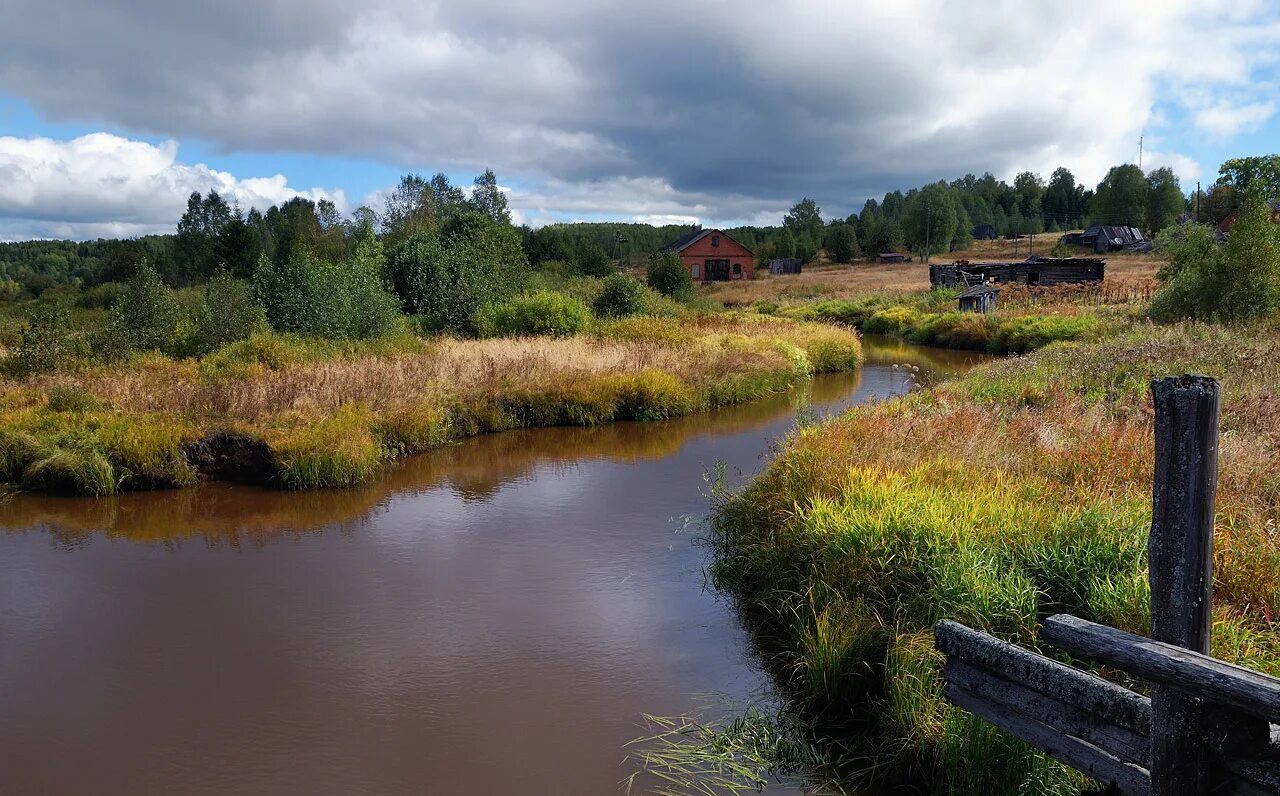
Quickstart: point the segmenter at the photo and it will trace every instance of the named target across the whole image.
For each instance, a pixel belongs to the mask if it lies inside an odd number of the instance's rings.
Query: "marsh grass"
[[[229,427],[266,441],[275,453],[278,483],[289,488],[348,487],[373,477],[387,461],[475,434],[549,425],[594,425],[621,420],[656,421],[787,391],[819,371],[851,369],[862,360],[858,334],[828,326],[734,313],[711,316],[639,317],[593,322],[588,332],[575,336],[424,340],[408,335],[354,342],[319,341],[292,335],[255,335],[222,348],[203,359],[174,360],[154,353],[71,373],[55,372],[1,382],[0,479],[34,489],[53,485],[100,495],[117,490],[187,485],[199,477],[184,455],[187,447],[208,433]],[[51,462],[27,474],[35,461]]]
[[[1233,329],[1190,324],[1166,328],[1139,324],[1110,340],[1052,344],[1031,355],[990,363],[958,379],[898,400],[854,408],[820,426],[796,430],[764,473],[739,494],[719,497],[711,526],[714,584],[735,594],[769,639],[783,685],[808,715],[820,717],[831,738],[859,745],[859,767],[841,772],[848,780],[907,781],[928,792],[959,794],[1062,794],[1079,792],[1087,783],[1058,764],[947,704],[940,697],[940,660],[932,650],[931,629],[940,618],[951,618],[1036,649],[1038,626],[1048,614],[1064,611],[1141,634],[1150,630],[1145,550],[1153,453],[1149,380],[1162,375],[1201,371],[1221,378],[1224,390],[1215,562],[1214,655],[1271,672],[1280,670],[1280,630],[1272,622],[1280,600],[1280,477],[1272,466],[1280,439],[1280,334],[1268,327]]]

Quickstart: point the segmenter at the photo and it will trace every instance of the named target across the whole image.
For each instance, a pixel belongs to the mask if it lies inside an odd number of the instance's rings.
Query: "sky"
[[[172,231],[191,191],[217,190],[243,207],[263,208],[296,195],[331,199],[345,212],[379,201],[401,174],[444,172],[461,184],[493,167],[519,224],[612,219],[712,225],[774,224],[799,197],[814,197],[827,217],[843,217],[884,192],[986,171],[1008,180],[1024,169],[1045,176],[1064,165],[1091,187],[1114,165],[1142,159],[1143,167],[1170,166],[1189,193],[1229,157],[1280,151],[1280,5],[1270,0],[1036,1],[691,0],[621,3],[599,0],[499,1],[173,0],[0,0],[0,240],[129,236]]]

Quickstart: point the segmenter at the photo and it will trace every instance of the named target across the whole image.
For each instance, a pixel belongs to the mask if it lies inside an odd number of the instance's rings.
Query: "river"
[[[375,484],[356,490],[290,493],[226,484],[98,499],[18,495],[0,504],[0,794],[609,794],[629,772],[622,745],[642,733],[640,713],[671,715],[705,708],[708,693],[740,700],[769,688],[730,605],[704,586],[705,551],[692,543],[707,506],[705,473],[723,460],[732,484],[760,469],[772,443],[795,425],[794,395],[660,423],[520,431],[481,437],[400,462]],[[820,377],[810,387],[809,405],[820,414],[906,390],[914,378],[967,367],[981,357],[868,340],[868,364],[855,374]]]

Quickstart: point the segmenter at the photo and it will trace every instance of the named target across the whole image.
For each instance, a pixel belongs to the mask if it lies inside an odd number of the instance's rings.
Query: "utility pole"
[[[1196,201],[1195,212],[1196,222],[1199,223],[1201,219],[1200,213],[1201,197],[1201,185],[1200,181],[1197,181]]]
[[[1145,135],[1144,133],[1140,135],[1139,146],[1139,163],[1138,163],[1140,170],[1142,169],[1143,155],[1143,143]]]

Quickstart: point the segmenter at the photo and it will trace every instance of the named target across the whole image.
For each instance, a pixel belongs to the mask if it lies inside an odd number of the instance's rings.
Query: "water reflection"
[[[515,432],[478,438],[405,461],[366,489],[289,494],[225,484],[97,500],[18,495],[0,509],[0,644],[0,793],[609,793],[623,777],[621,744],[635,736],[640,712],[676,714],[689,710],[698,694],[750,695],[765,685],[731,610],[702,589],[702,558],[676,519],[705,512],[702,474],[721,460],[745,477],[760,467],[772,441],[790,428],[797,395],[663,423]],[[816,379],[807,399],[819,413],[905,390],[912,375],[904,369],[873,364],[857,374]]]

